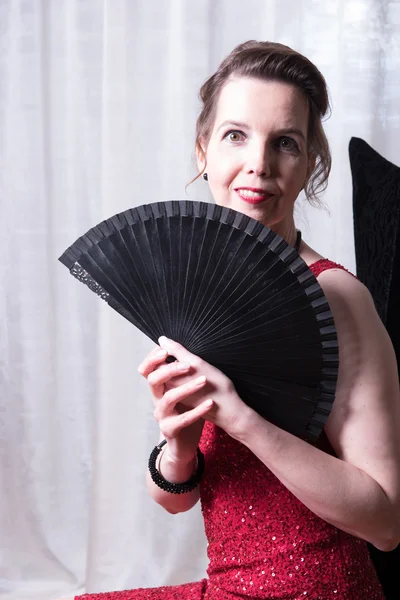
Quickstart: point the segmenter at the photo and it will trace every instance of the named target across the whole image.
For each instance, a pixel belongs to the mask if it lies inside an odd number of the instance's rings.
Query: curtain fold
[[[400,5],[398,1],[366,0],[297,1],[285,0],[156,1],[139,0],[0,0],[0,544],[0,593],[10,600],[47,599],[74,593],[176,583],[197,579],[205,575],[206,547],[199,507],[177,517],[167,514],[148,497],[145,486],[146,459],[159,436],[147,387],[136,369],[152,343],[71,277],[56,259],[78,236],[103,219],[134,205],[169,199],[211,200],[203,179],[184,189],[196,172],[193,148],[199,87],[235,45],[248,39],[269,39],[291,45],[315,62],[327,79],[334,110],[326,126],[334,157],[332,175],[324,200],[331,213],[311,208],[300,198],[296,215],[305,240],[326,256],[355,270],[351,180],[347,149],[351,135],[364,138],[386,158],[397,163],[399,131]]]

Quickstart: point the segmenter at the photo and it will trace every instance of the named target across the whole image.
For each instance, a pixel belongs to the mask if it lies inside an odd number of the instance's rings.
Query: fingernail
[[[171,340],[164,336],[161,336],[158,340],[160,346],[165,346],[166,348],[172,346],[173,344],[172,340]]]
[[[213,403],[213,401],[214,400],[210,399],[206,401],[205,400],[205,405],[206,407],[210,407]]]
[[[156,359],[160,359],[166,356],[166,350],[163,349],[156,352],[155,357]]]
[[[196,378],[194,382],[196,385],[200,385],[204,383],[206,381],[206,377],[205,376],[201,376],[197,378]]]

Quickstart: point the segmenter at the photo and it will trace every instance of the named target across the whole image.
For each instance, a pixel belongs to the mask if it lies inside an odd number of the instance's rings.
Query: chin
[[[250,204],[243,201],[238,198],[229,198],[225,200],[218,199],[214,199],[215,203],[220,206],[237,211],[263,223],[269,227],[276,221],[271,213],[273,212],[273,207],[265,202],[258,204]]]
[[[253,218],[263,222],[271,220],[271,207],[260,204],[253,205],[242,202],[236,204],[236,206],[231,206],[236,210]]]

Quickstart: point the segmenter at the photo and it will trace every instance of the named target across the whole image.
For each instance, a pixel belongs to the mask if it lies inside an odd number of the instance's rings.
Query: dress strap
[[[311,270],[315,277],[318,277],[323,271],[334,268],[343,270],[349,273],[355,277],[357,277],[343,266],[328,259],[323,258],[309,265],[309,269]]]

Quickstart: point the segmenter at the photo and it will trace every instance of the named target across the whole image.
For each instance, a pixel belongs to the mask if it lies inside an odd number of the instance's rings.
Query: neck
[[[294,247],[296,246],[297,236],[297,232],[295,224],[293,219],[288,223],[281,223],[276,226],[272,226],[271,228],[274,232],[279,234],[288,244]]]

